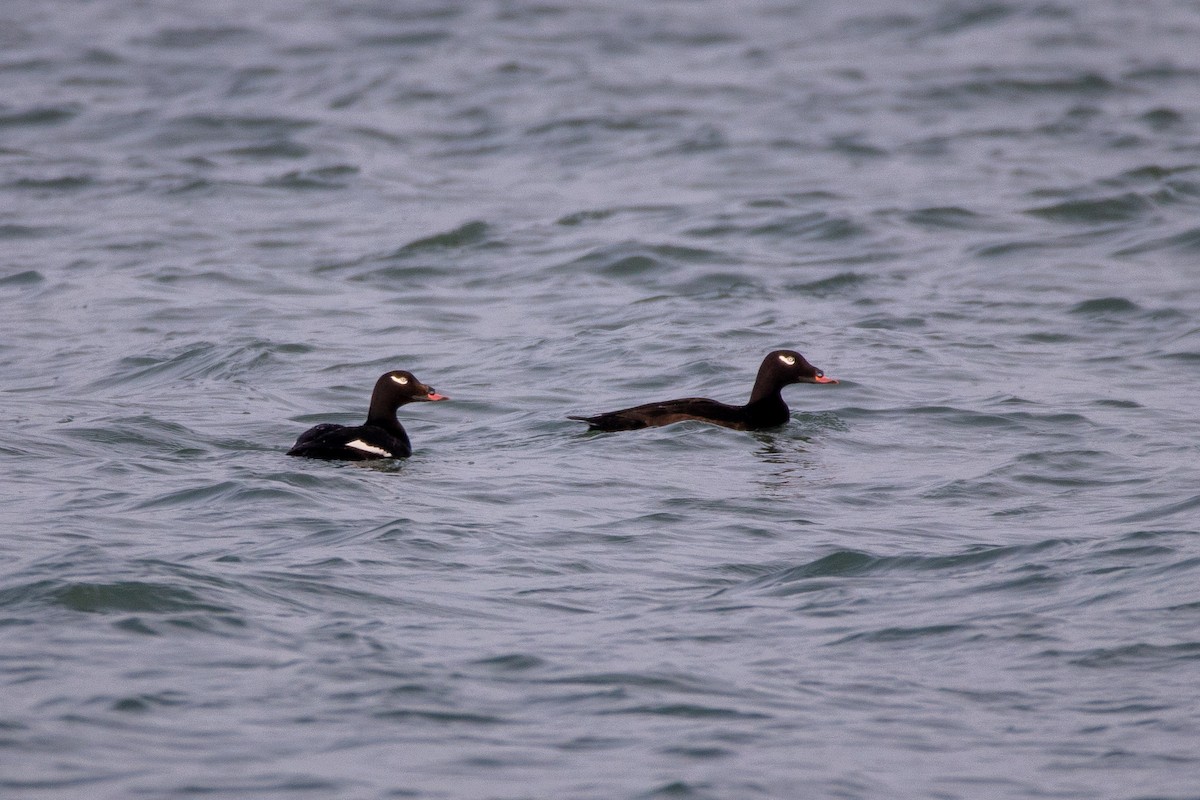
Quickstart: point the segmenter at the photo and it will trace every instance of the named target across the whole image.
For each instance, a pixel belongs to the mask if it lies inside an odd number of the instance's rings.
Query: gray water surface
[[[1200,798],[1200,423],[1200,7],[1192,2],[448,2],[11,2],[0,11],[0,469],[0,795],[16,798],[1126,798]],[[565,416],[692,394],[743,403],[763,353],[795,347],[841,384],[789,387],[790,425],[750,434],[690,424],[624,434],[589,434]],[[399,463],[333,464],[284,457],[298,433],[318,422],[360,422],[376,376],[406,368],[454,400],[402,408],[415,456]]]

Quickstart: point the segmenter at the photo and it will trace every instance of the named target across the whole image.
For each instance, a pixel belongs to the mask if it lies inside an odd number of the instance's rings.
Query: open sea
[[[18,800],[205,798],[488,800],[1016,799],[1193,800],[1200,797],[1200,10],[1198,0],[211,0],[4,0],[0,23],[0,798]],[[793,347],[841,384],[787,387],[791,424],[762,434],[686,424],[629,433],[593,434],[565,417],[687,395],[744,403],[764,353]],[[354,465],[285,457],[298,434],[317,422],[361,423],[377,376],[405,368],[453,400],[400,409],[415,450],[411,459]]]

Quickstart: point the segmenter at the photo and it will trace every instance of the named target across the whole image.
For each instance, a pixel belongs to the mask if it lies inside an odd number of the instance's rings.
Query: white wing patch
[[[407,377],[401,376],[391,376],[391,379],[396,383],[402,385],[407,385],[409,381]]]
[[[789,355],[784,355],[780,354],[779,358],[783,363],[790,366],[795,365],[796,361],[796,357]]]
[[[391,453],[384,449],[365,442],[360,439],[356,439],[347,443],[347,447],[355,449],[363,452],[386,457],[392,457]]]

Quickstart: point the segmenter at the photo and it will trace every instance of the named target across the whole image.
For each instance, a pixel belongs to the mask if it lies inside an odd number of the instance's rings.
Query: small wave
[[[358,174],[358,169],[351,166],[341,165],[308,170],[295,170],[287,172],[280,176],[266,179],[262,185],[277,188],[304,190],[333,190],[346,188],[350,185],[346,178]]]
[[[41,191],[74,191],[92,186],[96,180],[90,175],[63,175],[58,177],[46,178],[39,178],[23,177],[11,182],[8,186],[15,189]]]
[[[80,109],[73,106],[52,106],[48,107],[37,107],[20,110],[0,110],[0,127],[12,127],[54,125],[66,122],[74,118],[80,113]]]
[[[233,148],[221,154],[247,159],[262,160],[289,159],[299,159],[310,155],[310,149],[299,143],[285,138],[262,143]]]
[[[0,590],[0,607],[11,607],[32,603],[40,605],[57,606],[74,611],[91,613],[126,612],[157,613],[203,612],[226,614],[233,612],[230,608],[209,602],[193,592],[178,586],[144,581],[125,581],[98,583],[78,581],[45,580]]]
[[[855,322],[853,326],[864,329],[891,330],[902,330],[925,327],[928,320],[918,316],[900,316],[889,314],[876,314],[866,316]]]
[[[1192,228],[1183,232],[1167,236],[1151,238],[1135,245],[1121,249],[1114,253],[1118,256],[1127,256],[1159,251],[1177,251],[1193,255],[1200,250],[1200,228]]]
[[[1162,206],[1180,205],[1193,208],[1200,204],[1200,182],[1192,180],[1172,179],[1164,182],[1162,186],[1153,192],[1151,196],[1154,202]]]
[[[1133,400],[1109,398],[1101,398],[1090,402],[1094,406],[1104,408],[1129,409],[1140,409],[1145,406]]]
[[[96,424],[69,427],[62,433],[66,437],[99,445],[105,448],[142,448],[155,452],[169,452],[176,455],[195,454],[195,434],[185,426],[148,415],[138,415],[104,420]]]
[[[394,48],[404,49],[420,47],[426,47],[439,44],[450,38],[451,34],[445,30],[428,29],[401,33],[375,34],[360,37],[355,40],[355,45],[360,47],[389,49]]]
[[[621,215],[629,214],[640,218],[651,217],[658,217],[666,215],[679,216],[682,212],[680,207],[668,205],[646,205],[642,206],[624,206],[580,211],[565,215],[556,220],[556,224],[569,227],[579,226],[593,222],[602,222]]]
[[[922,493],[922,497],[955,505],[976,507],[983,499],[996,500],[1010,498],[1019,492],[1007,482],[988,478],[956,478],[926,491]]]
[[[638,242],[627,241],[617,244],[598,248],[564,265],[573,270],[580,269],[610,278],[630,278],[662,272],[683,264],[706,263],[726,260],[722,255],[711,250],[671,245],[651,245]]]
[[[174,508],[205,508],[216,502],[225,507],[235,507],[239,504],[280,503],[286,506],[296,506],[308,501],[308,495],[304,492],[288,487],[277,485],[251,485],[238,481],[222,481],[167,492],[145,498],[133,506],[134,510]]]
[[[855,161],[867,158],[878,159],[883,159],[890,155],[890,151],[881,146],[870,144],[863,141],[861,136],[854,135],[852,136],[838,136],[833,138],[827,146],[828,150],[833,153],[848,157]]]
[[[524,673],[544,667],[548,663],[543,659],[534,655],[522,653],[511,653],[505,655],[492,657],[479,660],[473,663],[504,673]]]
[[[1109,197],[1090,199],[1069,200],[1050,205],[1026,209],[1024,213],[1056,222],[1085,224],[1092,223],[1132,222],[1142,218],[1154,211],[1156,206],[1150,199],[1138,193],[1129,192]]]
[[[1163,353],[1156,356],[1156,358],[1171,362],[1191,365],[1200,364],[1200,352],[1194,351],[1177,351],[1173,352]]]
[[[101,696],[95,700],[109,706],[112,711],[130,713],[142,713],[152,711],[159,708],[169,708],[187,705],[190,701],[188,696],[185,692],[170,690],[165,690],[157,693],[141,693],[119,697]]]
[[[1080,98],[1092,98],[1116,91],[1116,85],[1103,75],[1093,72],[1036,75],[1024,74],[1011,74],[990,69],[978,69],[972,79],[935,86],[917,93],[920,98],[940,106],[948,104],[974,103],[980,101],[1003,101],[1015,103],[1035,99],[1041,100],[1048,96],[1062,95]]]
[[[645,704],[600,711],[596,713],[603,715],[625,715],[629,714],[674,717],[690,719],[745,720],[756,720],[769,719],[770,715],[760,712],[746,711],[734,708],[693,703],[669,703],[667,704]]]
[[[549,121],[529,128],[526,132],[527,136],[553,138],[558,146],[582,143],[590,139],[593,132],[634,132],[656,130],[667,124],[667,118],[677,116],[668,111],[637,116],[608,115],[569,117]]]
[[[1187,642],[1165,645],[1141,642],[1115,647],[1103,647],[1067,652],[1056,650],[1046,651],[1040,655],[1065,659],[1074,665],[1097,669],[1137,667],[1144,670],[1169,668],[1183,662],[1194,662],[1200,660],[1200,642]],[[1129,710],[1126,708],[1096,708],[1093,713],[1117,713]]]
[[[1140,310],[1139,306],[1129,299],[1118,297],[1108,297],[1089,300],[1078,303],[1070,309],[1070,313],[1088,316],[1107,316],[1117,314],[1129,314]]]
[[[1015,13],[1015,8],[1007,4],[983,2],[963,5],[953,4],[941,7],[927,20],[928,32],[944,36],[955,34],[974,28],[992,25],[1008,19]]]
[[[210,113],[193,113],[170,119],[171,124],[200,130],[221,132],[227,135],[234,135],[240,133],[250,133],[263,134],[293,132],[312,127],[316,124],[313,120],[279,115],[260,116]]]
[[[147,146],[159,148],[190,147],[194,145],[210,145],[225,153],[237,148],[269,147],[278,142],[287,141],[298,132],[314,125],[312,120],[282,116],[257,116],[211,113],[191,113],[167,119],[153,129]],[[187,155],[198,156],[194,151]]]
[[[1018,431],[1029,431],[1045,434],[1080,428],[1091,430],[1096,427],[1096,423],[1085,415],[1073,412],[1052,411],[1048,412],[1013,411],[1002,413],[988,412],[945,405],[914,405],[893,409],[867,409],[856,407],[843,407],[838,410],[839,417],[848,418],[901,418],[910,424],[912,417],[931,417],[943,424],[971,429],[990,429]]]
[[[1019,239],[996,242],[974,246],[970,252],[981,258],[1001,258],[1009,256],[1024,256],[1034,253],[1074,249],[1085,243],[1091,243],[1096,235],[1093,231],[1084,232],[1054,237],[1046,237],[1031,239]]]
[[[842,294],[876,280],[876,276],[853,272],[842,272],[828,277],[800,284],[791,284],[786,287],[788,291],[820,297],[824,297]]]
[[[605,672],[587,672],[558,677],[547,678],[544,682],[551,685],[559,685],[593,687],[615,687],[623,689],[647,689],[678,692],[691,694],[711,692],[714,688],[710,685],[699,681],[691,676],[659,671],[634,672],[622,671],[607,671]]]
[[[121,358],[109,370],[109,374],[92,383],[89,388],[93,391],[135,384],[175,383],[191,380],[236,378],[255,371],[274,360],[279,353],[293,354],[309,352],[313,347],[300,343],[277,343],[255,339],[239,343],[216,344],[206,341],[191,342],[169,351]]]
[[[406,244],[394,253],[392,257],[401,257],[415,253],[436,250],[457,249],[480,244],[487,240],[490,229],[486,222],[476,220],[468,222],[454,229],[414,240]]]
[[[374,719],[397,721],[408,721],[413,720],[441,724],[497,725],[508,724],[512,721],[499,716],[461,711],[446,711],[433,709],[413,708],[375,710],[372,715]]]
[[[0,286],[9,287],[23,287],[39,285],[45,281],[44,276],[36,270],[26,270],[16,273],[0,278]]]
[[[1175,516],[1179,514],[1193,512],[1200,507],[1200,494],[1178,502],[1159,505],[1131,514],[1117,518],[1116,522],[1127,523],[1142,523],[1155,521]]]
[[[63,229],[55,226],[37,226],[17,224],[0,224],[0,239],[35,239],[55,236],[63,232]],[[0,279],[1,283],[10,279],[6,278]]]
[[[1156,184],[1161,181],[1175,177],[1181,174],[1195,173],[1200,167],[1194,165],[1174,166],[1164,166],[1157,164],[1151,164],[1145,166],[1134,168],[1121,173],[1117,178],[1116,183],[1144,183],[1148,182]]]
[[[978,230],[993,227],[995,223],[990,223],[986,217],[961,207],[947,206],[949,207],[933,207],[921,209],[907,213],[904,218],[908,223],[920,227],[934,229],[961,230]]]
[[[1039,450],[1022,454],[988,474],[987,479],[1009,488],[1008,494],[1023,494],[1028,490],[1017,487],[1041,486],[1077,489],[1086,487],[1135,486],[1145,483],[1144,473],[1124,466],[1121,461],[1110,451],[1089,449],[1055,449],[1042,446]]]
[[[880,556],[858,550],[839,550],[803,564],[772,571],[718,591],[714,597],[730,592],[746,591],[774,596],[787,596],[811,591],[829,585],[822,579],[877,576],[904,573],[977,571],[1002,561],[1027,560],[1029,556],[1060,548],[1069,541],[1061,539],[1049,539],[1029,544],[993,546],[983,545],[975,546],[954,554],[940,555],[906,554],[890,556]]]
[[[1185,119],[1183,114],[1171,108],[1160,107],[1153,109],[1142,114],[1139,119],[1152,129],[1158,132],[1163,132],[1181,125]]]
[[[849,216],[832,214],[821,211],[784,217],[763,222],[748,223],[724,222],[690,229],[685,232],[691,236],[707,238],[725,238],[733,234],[761,237],[777,237],[791,241],[801,240],[806,241],[837,242],[864,236],[868,233],[867,228]]]
[[[224,44],[234,40],[258,37],[257,33],[252,29],[238,26],[222,26],[204,27],[165,28],[151,36],[135,39],[136,43],[157,48],[170,49],[195,49]]]
[[[927,639],[931,637],[942,637],[952,634],[967,632],[972,630],[971,626],[960,624],[941,624],[936,625],[905,627],[899,626],[855,633],[843,637],[830,644],[837,645],[855,642],[872,642],[893,643]]]

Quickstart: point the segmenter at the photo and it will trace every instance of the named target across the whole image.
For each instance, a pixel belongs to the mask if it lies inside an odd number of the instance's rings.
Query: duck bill
[[[833,378],[825,376],[815,376],[813,382],[819,384],[836,384],[840,382]]]
[[[431,388],[428,393],[420,399],[427,401],[443,401],[451,399],[447,396],[439,394]]]

